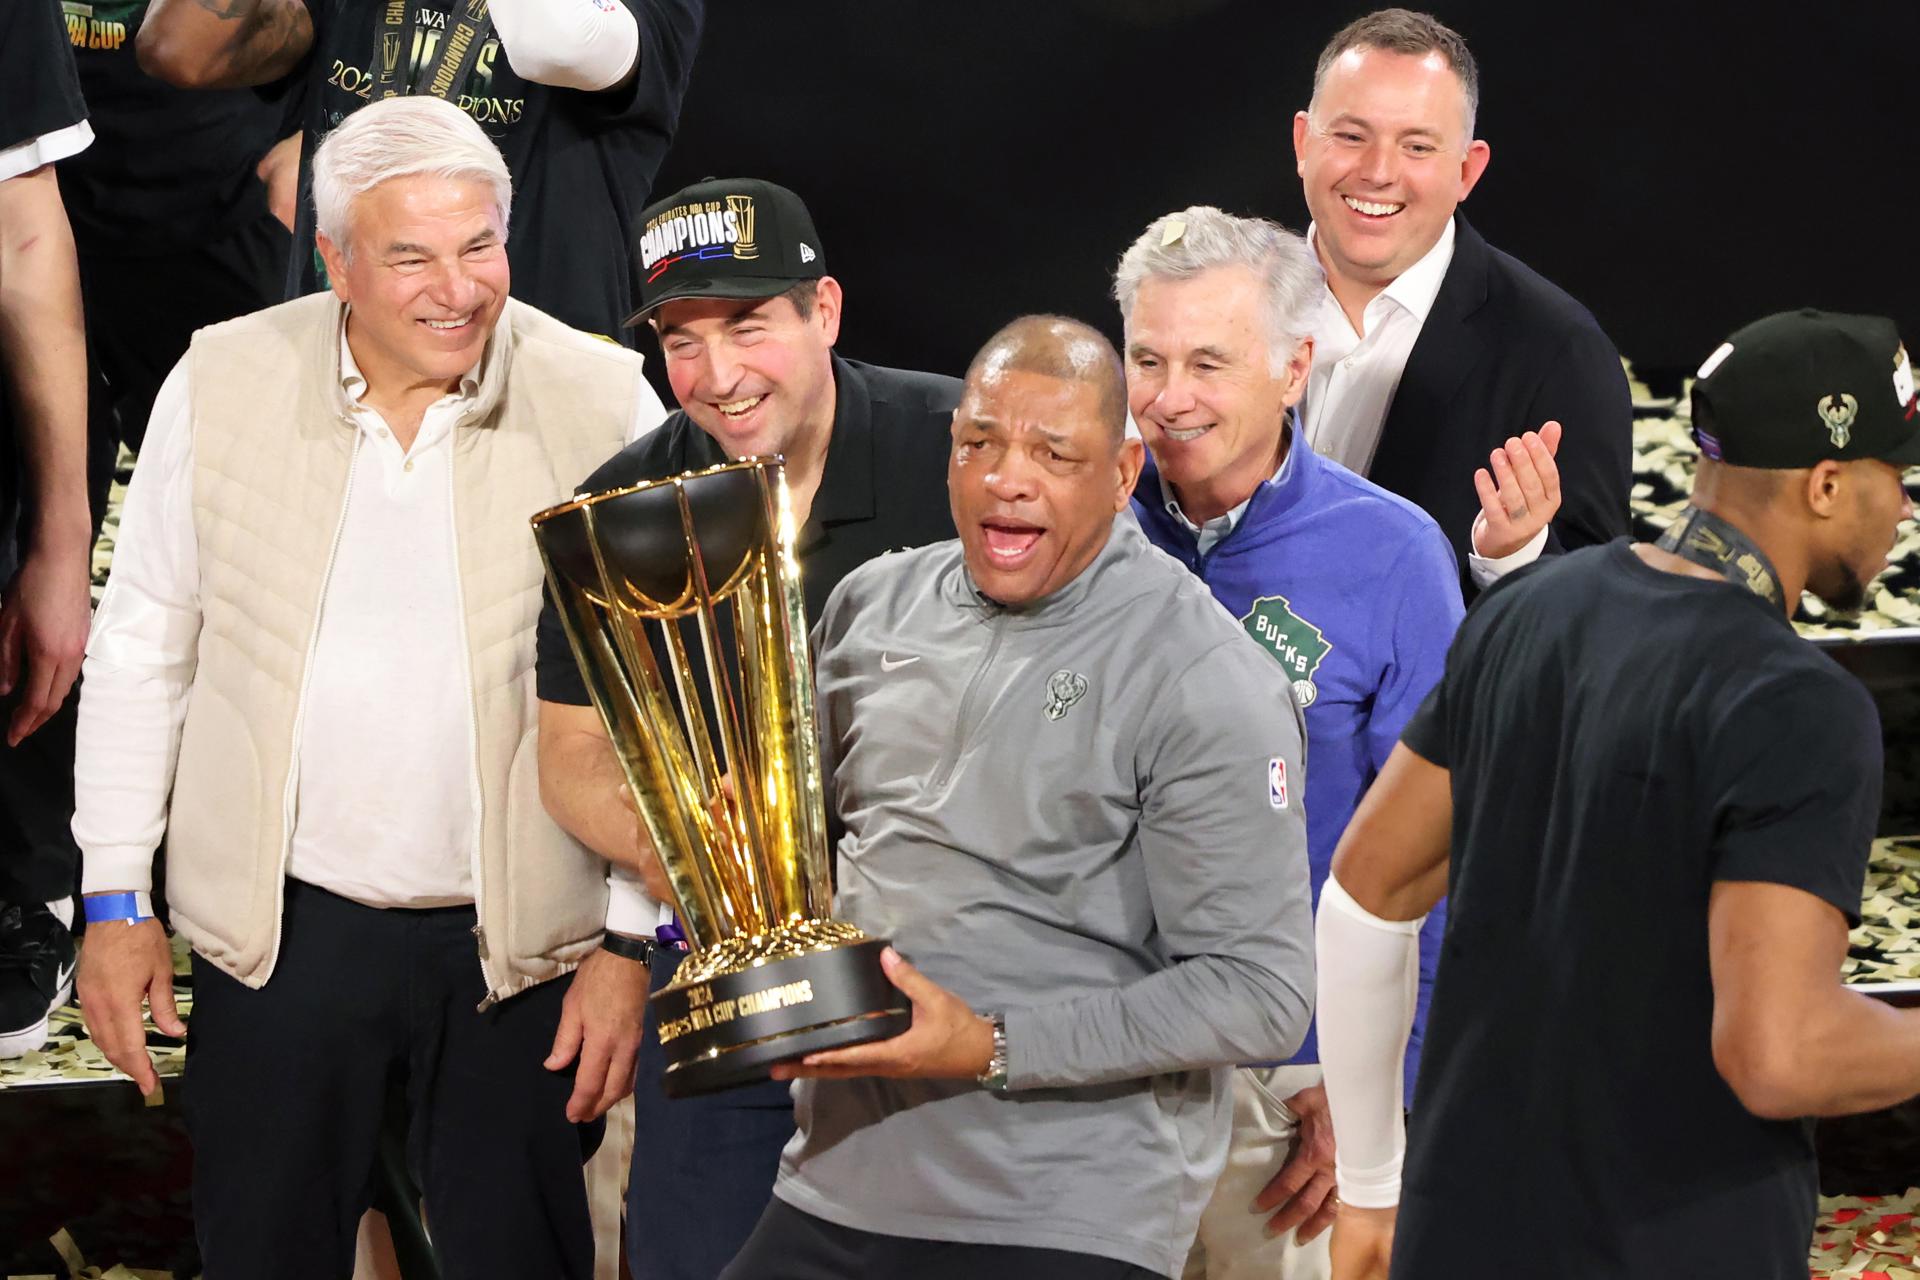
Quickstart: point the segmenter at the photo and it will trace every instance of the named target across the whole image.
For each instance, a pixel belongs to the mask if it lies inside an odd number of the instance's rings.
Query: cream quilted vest
[[[308,661],[349,485],[357,433],[338,374],[342,306],[332,294],[316,294],[201,331],[192,342],[193,517],[198,541],[202,626],[170,809],[167,886],[176,925],[198,952],[250,987],[270,979],[278,950],[284,873],[294,818],[294,751]],[[551,822],[537,795],[534,657],[542,571],[527,517],[569,496],[577,482],[621,447],[642,389],[641,358],[510,300],[488,348],[474,405],[455,427],[453,478],[456,545],[465,618],[481,805],[476,889],[479,950],[491,1002],[564,973],[595,947],[606,907],[605,865]],[[385,708],[368,706],[365,732],[379,734]],[[445,744],[448,751],[467,753],[465,738]]]

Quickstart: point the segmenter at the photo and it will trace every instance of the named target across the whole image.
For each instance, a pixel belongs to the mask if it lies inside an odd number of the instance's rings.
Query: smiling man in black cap
[[[658,335],[680,411],[586,478],[583,493],[631,485],[758,454],[785,456],[809,627],[842,577],[875,556],[955,536],[945,489],[950,420],[962,386],[955,378],[864,365],[834,354],[844,301],[808,212],[796,194],[771,182],[714,178],[677,192],[643,211],[638,249],[641,307],[629,323],[648,322]],[[635,1084],[637,1142],[628,1206],[629,1261],[636,1280],[710,1280],[736,1252],[768,1203],[782,1148],[794,1129],[789,1085],[773,1083],[668,1103],[661,1093],[662,1053],[651,1026],[641,1050]],[[642,876],[651,895],[664,905],[671,895],[647,837],[624,791],[620,766],[574,662],[558,616],[549,603],[539,623],[540,770],[543,798],[557,822],[589,847]],[[607,948],[650,961],[654,991],[671,981],[681,959],[668,907],[653,919],[614,922]]]
[[[1527,1274],[1585,1277],[1715,1274],[1767,1280],[1803,1278],[1817,1195],[1810,1118],[1883,1108],[1920,1092],[1920,1011],[1892,1009],[1839,984],[1879,809],[1882,763],[1878,716],[1865,688],[1793,632],[1788,620],[1804,589],[1841,608],[1858,606],[1911,511],[1901,469],[1920,462],[1920,429],[1911,364],[1890,321],[1802,310],[1744,327],[1706,361],[1693,390],[1693,424],[1702,455],[1690,505],[1656,544],[1611,543],[1542,562],[1490,588],[1461,627],[1441,683],[1414,717],[1342,839],[1319,909],[1320,1029],[1343,1201],[1332,1244],[1335,1280],[1408,1277],[1464,1274],[1484,1264],[1489,1209],[1530,1224]],[[1450,913],[1413,1113],[1420,1117],[1401,1180],[1400,1057],[1411,1013],[1418,921],[1445,890]]]

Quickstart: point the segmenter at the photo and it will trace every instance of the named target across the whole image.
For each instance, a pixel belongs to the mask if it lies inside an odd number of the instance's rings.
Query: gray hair
[[[1460,82],[1466,101],[1466,141],[1473,140],[1479,97],[1478,66],[1463,36],[1429,14],[1401,8],[1388,8],[1365,15],[1338,31],[1321,51],[1316,63],[1309,113],[1316,121],[1318,117],[1314,108],[1327,73],[1340,56],[1353,49],[1376,49],[1395,54],[1418,57],[1437,52],[1444,58]]]
[[[500,151],[468,114],[445,100],[423,95],[384,99],[354,112],[321,143],[312,160],[312,185],[318,231],[349,255],[352,202],[381,183],[400,177],[419,175],[483,181],[490,184],[504,235],[511,211],[512,180]]]
[[[1271,371],[1277,375],[1312,331],[1312,316],[1324,278],[1319,264],[1304,238],[1268,219],[1232,215],[1212,206],[1192,206],[1156,219],[1123,254],[1114,272],[1113,293],[1121,308],[1124,325],[1129,329],[1138,287],[1147,279],[1187,279],[1217,267],[1243,266],[1251,270],[1261,279]]]

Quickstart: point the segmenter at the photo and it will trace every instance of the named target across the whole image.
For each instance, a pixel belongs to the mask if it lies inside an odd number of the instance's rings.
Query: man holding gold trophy
[[[720,540],[753,571],[738,582],[703,560],[708,594],[721,612],[761,618],[737,593],[744,586],[778,614],[780,504],[768,505],[784,487],[803,616],[771,639],[801,674],[777,689],[739,680],[738,639],[729,626],[716,637],[723,686],[791,719],[790,694],[805,684],[804,635],[843,576],[884,552],[952,537],[944,486],[949,415],[960,394],[958,379],[860,364],[834,353],[844,299],[806,207],[792,191],[756,179],[714,179],[666,196],[641,215],[641,318],[657,331],[681,410],[653,434],[613,457],[582,485],[586,494],[626,489],[759,456],[781,455],[785,474],[744,468],[558,514],[538,526],[544,544],[571,528],[575,553],[590,521],[603,536],[625,506],[659,536],[652,549],[680,577],[644,605],[635,589],[619,592],[635,632],[596,691],[608,717],[593,705],[561,612],[550,604],[541,620],[539,675],[541,792],[555,820],[594,850],[642,872],[655,899],[671,903],[676,893],[627,792],[629,776],[613,746],[623,723],[647,733],[618,659],[652,660],[666,687],[695,689],[703,735],[687,738],[678,776],[692,791],[714,796],[722,760],[784,735],[794,753],[812,746],[790,741],[792,725],[747,724],[736,741],[716,700],[698,625],[701,609],[687,546]],[[794,1115],[787,1085],[763,1082],[706,1094],[715,1072],[765,1076],[764,1062],[734,1071],[742,1054],[720,1055],[669,1074],[667,1061],[777,1020],[805,1027],[825,1005],[807,977],[722,992],[703,986],[666,1016],[659,1001],[640,1056],[635,1091],[637,1146],[628,1204],[628,1261],[637,1280],[710,1280],[733,1255],[764,1211]],[[682,925],[704,949],[730,921],[782,916],[809,892],[794,856],[817,840],[817,909],[826,909],[824,832],[799,834],[784,764],[779,784],[740,797],[771,817],[739,832],[714,831],[701,803],[666,820],[686,830],[708,867],[689,916],[676,924],[669,908],[618,925],[606,944],[649,959],[656,993],[682,972]],[[759,901],[773,886],[751,855],[783,831],[784,902]],[[564,576],[555,603],[571,602],[574,638],[607,634],[592,602],[567,589]],[[612,598],[596,566],[577,565],[592,597]],[[667,613],[681,651],[678,665],[662,623]],[[778,653],[757,671],[778,678],[783,664]],[[678,514],[679,489],[689,495],[688,523]],[[604,666],[589,644],[586,674]],[[658,757],[630,750],[629,765]]]
[[[1077,321],[1042,315],[1009,324],[975,358],[953,423],[947,482],[959,539],[876,561],[846,579],[814,632],[817,697],[829,803],[847,828],[837,847],[837,917],[899,947],[883,954],[887,975],[911,1005],[911,1028],[893,1038],[810,1054],[773,1070],[796,1086],[797,1133],[784,1154],[774,1200],[724,1280],[834,1280],[862,1276],[931,1280],[1177,1276],[1226,1149],[1230,1063],[1291,1053],[1308,1025],[1312,976],[1299,713],[1286,681],[1183,567],[1150,546],[1126,511],[1143,450],[1124,436],[1126,394],[1119,360],[1103,336]]]

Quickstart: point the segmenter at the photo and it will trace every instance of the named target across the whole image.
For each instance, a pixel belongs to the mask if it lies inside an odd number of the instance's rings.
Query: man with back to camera
[[[465,113],[429,97],[371,105],[329,136],[314,160],[320,223],[334,288],[202,331],[163,387],[127,500],[114,566],[89,644],[80,717],[74,830],[83,850],[88,927],[78,987],[88,1028],[106,1056],[149,1094],[157,1087],[140,1018],[147,1001],[162,1032],[179,1036],[170,947],[146,897],[154,848],[165,831],[172,922],[192,944],[195,997],[187,1065],[195,1228],[210,1277],[349,1276],[391,1089],[405,1088],[408,1164],[422,1191],[435,1251],[450,1276],[588,1278],[595,1262],[581,1161],[597,1118],[629,1089],[645,994],[640,966],[599,946],[619,891],[605,865],[545,818],[535,788],[532,673],[542,570],[526,516],[567,496],[571,476],[662,417],[636,354],[565,326],[509,296],[510,179],[500,153]]]
[[[1177,1276],[1226,1147],[1230,1118],[1227,1064],[1286,1056],[1298,1044],[1309,1017],[1308,893],[1301,800],[1302,727],[1288,684],[1192,576],[1151,547],[1126,511],[1143,452],[1125,433],[1125,378],[1110,344],[1091,327],[1053,315],[1012,322],[975,356],[953,424],[948,480],[958,540],[879,560],[847,578],[814,632],[817,699],[831,807],[842,817],[835,916],[894,943],[882,962],[913,1005],[912,1028],[889,1041],[813,1055],[775,1075],[803,1080],[794,1093],[799,1130],[784,1154],[774,1200],[724,1280],[912,1276],[924,1280]]]
[[[1771,316],[1739,331],[1704,363],[1693,391],[1693,429],[1702,454],[1690,504],[1656,545],[1616,542],[1547,563],[1491,590],[1463,624],[1442,682],[1418,712],[1343,839],[1319,911],[1321,1029],[1345,1200],[1332,1243],[1338,1280],[1411,1277],[1465,1274],[1485,1261],[1488,1206],[1542,1228],[1526,1244],[1532,1273],[1579,1278],[1704,1274],[1803,1280],[1818,1191],[1809,1117],[1880,1109],[1920,1092],[1920,1011],[1896,1011],[1839,985],[1879,810],[1882,757],[1877,711],[1863,686],[1794,633],[1788,619],[1804,588],[1837,608],[1858,608],[1911,509],[1901,469],[1920,460],[1920,419],[1908,356],[1889,320],[1806,311]],[[1399,1056],[1418,918],[1446,888],[1451,911],[1403,1183]]]
[[[1426,512],[1296,443],[1293,409],[1306,383],[1314,352],[1306,330],[1323,281],[1306,241],[1273,223],[1197,205],[1155,220],[1120,258],[1113,283],[1126,331],[1126,370],[1131,410],[1150,455],[1132,507],[1149,539],[1193,570],[1290,681],[1312,745],[1306,800],[1309,862],[1316,896],[1328,873],[1336,840],[1420,701],[1437,681],[1462,610],[1458,566],[1444,536]],[[1234,1073],[1234,1139],[1186,1270],[1192,1280],[1326,1276],[1326,1229],[1336,1212],[1332,1140],[1312,1027],[1292,1063],[1252,1065]],[[1445,913],[1436,909],[1422,933],[1419,1007],[1405,1070],[1411,1091]]]
[[[634,317],[656,330],[680,409],[658,430],[617,454],[581,485],[588,493],[663,478],[754,455],[783,454],[799,532],[797,548],[807,617],[813,623],[842,577],[877,555],[954,536],[944,488],[949,425],[961,384],[952,377],[869,366],[834,353],[845,301],[805,205],[787,188],[754,179],[715,179],[693,185],[654,204],[640,219],[641,309]],[[710,1280],[737,1251],[765,1209],[793,1120],[789,1085],[774,1082],[669,1102],[660,1091],[665,1061],[656,1035],[643,1041],[635,1090],[637,1143],[628,1197],[628,1260],[636,1280]],[[611,860],[642,863],[659,904],[673,900],[577,666],[551,603],[542,612],[538,677],[542,790],[550,812],[567,831]],[[665,924],[670,945],[645,942],[634,953],[650,960],[653,990],[672,981],[682,957],[668,911],[656,906],[626,927],[649,936]]]
[[[622,319],[632,309],[632,211],[644,207],[677,125],[704,19],[705,0],[153,0],[137,38],[139,62],[152,76],[182,88],[219,89],[266,85],[289,75],[305,96],[297,211],[287,282],[289,298],[327,287],[330,270],[316,249],[309,160],[324,137],[368,102],[421,93],[454,102],[480,125],[504,155],[517,192],[510,238],[516,297],[578,329],[623,341]]]
[[[1457,210],[1486,169],[1491,149],[1473,135],[1478,103],[1478,70],[1464,39],[1429,15],[1396,8],[1365,15],[1336,34],[1317,59],[1312,101],[1294,120],[1294,150],[1312,223],[1307,234],[1326,273],[1327,286],[1314,327],[1315,361],[1303,404],[1306,439],[1316,451],[1420,505],[1438,521],[1464,567],[1468,598],[1500,576],[1543,555],[1600,543],[1627,532],[1631,434],[1631,402],[1617,352],[1584,306],[1510,256],[1490,247]]]

